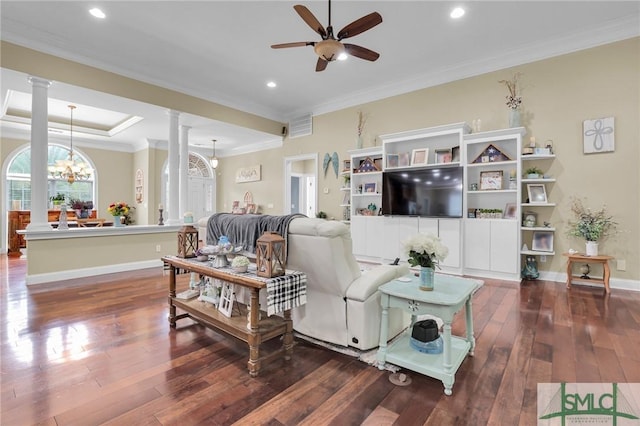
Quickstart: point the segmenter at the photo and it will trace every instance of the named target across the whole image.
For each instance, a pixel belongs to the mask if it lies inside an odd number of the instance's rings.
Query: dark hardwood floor
[[[615,290],[607,297],[600,288],[575,286],[568,292],[561,283],[534,281],[520,284],[487,280],[474,299],[476,352],[461,364],[451,397],[444,396],[442,382],[407,371],[413,382],[404,388],[389,383],[388,374],[350,357],[298,340],[292,361],[277,360],[264,366],[259,377],[251,379],[245,367],[249,352],[245,344],[183,319],[176,330],[168,328],[167,274],[160,270],[116,274],[99,278],[25,287],[25,261],[4,256],[0,257],[1,291],[1,367],[0,425],[148,425],[235,424],[286,425],[308,424],[353,425],[536,425],[536,384],[550,382],[640,382],[640,293]],[[459,314],[454,325],[454,333],[464,332],[464,316]]]

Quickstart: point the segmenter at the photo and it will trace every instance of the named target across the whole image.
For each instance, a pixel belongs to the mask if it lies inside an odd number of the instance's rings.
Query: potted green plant
[[[537,167],[533,166],[526,169],[525,174],[528,179],[535,179],[539,178],[543,176],[543,171]]]
[[[59,210],[61,205],[65,203],[65,195],[61,193],[57,193],[56,195],[50,197],[49,199],[52,203],[53,207],[55,210]]]
[[[610,215],[606,214],[606,205],[597,211],[593,211],[589,208],[584,206],[583,200],[577,198],[572,198],[571,203],[571,211],[574,218],[568,222],[568,231],[569,235],[583,238],[586,240],[586,254],[589,256],[598,256],[598,241],[617,232],[617,224]]]

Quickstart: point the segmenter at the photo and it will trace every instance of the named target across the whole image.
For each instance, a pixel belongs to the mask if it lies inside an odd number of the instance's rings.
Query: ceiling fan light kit
[[[297,47],[313,46],[315,52],[318,56],[316,71],[324,71],[329,62],[346,59],[346,55],[354,56],[364,60],[373,61],[377,60],[380,55],[376,52],[360,46],[351,44],[343,44],[340,40],[355,36],[374,27],[382,22],[382,18],[379,13],[373,12],[349,24],[338,32],[337,39],[334,35],[331,23],[331,0],[328,1],[329,15],[329,23],[326,29],[322,26],[315,16],[304,5],[295,5],[294,9],[307,24],[317,33],[323,38],[318,42],[298,42],[278,44],[270,46],[275,49]]]

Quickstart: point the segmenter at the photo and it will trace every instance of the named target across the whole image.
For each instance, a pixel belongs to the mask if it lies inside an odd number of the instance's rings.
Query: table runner
[[[301,272],[288,272],[287,275],[266,279],[267,289],[267,312],[268,316],[302,305],[306,303],[306,285],[307,279],[305,274]]]

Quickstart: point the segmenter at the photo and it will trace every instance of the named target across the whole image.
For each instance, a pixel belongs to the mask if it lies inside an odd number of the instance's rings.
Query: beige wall
[[[627,271],[612,270],[612,276],[623,279],[640,279],[640,177],[637,165],[640,161],[639,141],[640,129],[640,37],[624,41],[458,81],[314,117],[313,136],[285,140],[283,148],[221,159],[218,174],[217,202],[219,211],[230,211],[233,199],[242,201],[249,190],[265,214],[280,214],[283,210],[283,157],[318,152],[320,168],[325,153],[337,152],[342,160],[348,158],[347,151],[355,147],[357,111],[362,110],[369,117],[364,131],[365,147],[375,145],[378,135],[457,122],[481,119],[483,131],[507,127],[506,89],[496,81],[510,77],[515,71],[522,72],[524,121],[530,136],[535,136],[538,141],[553,140],[557,157],[548,170],[558,181],[547,189],[549,198],[559,204],[548,218],[556,228],[556,252],[560,253],[571,248],[582,250],[582,241],[567,238],[563,231],[568,215],[568,197],[572,195],[585,196],[594,209],[604,203],[619,222],[623,234],[602,244],[601,251],[627,261]],[[96,163],[100,178],[99,215],[105,217],[107,203],[128,197],[125,201],[133,202],[134,154],[83,149]],[[587,155],[582,154],[582,120],[615,116],[615,152]],[[330,217],[341,218],[341,178],[318,170],[318,209],[327,212]],[[166,158],[166,151],[149,149],[148,163],[156,168],[155,179],[150,169],[149,192],[155,196],[154,209],[160,201],[160,170]],[[255,164],[262,165],[262,180],[258,182],[235,184],[236,168]],[[539,266],[541,270],[564,272],[564,258],[559,254]],[[3,139],[0,158],[3,162],[17,142]],[[155,217],[150,210],[147,218]]]
[[[260,200],[276,200],[274,212],[281,212],[282,184],[278,182],[282,174],[282,157],[317,152],[322,159],[325,152],[338,152],[341,161],[347,157],[347,150],[355,148],[357,111],[361,110],[369,116],[364,132],[365,146],[374,146],[378,135],[463,121],[482,120],[482,130],[492,130],[507,127],[508,110],[504,103],[506,88],[496,82],[511,76],[515,71],[522,72],[524,123],[528,131],[527,139],[532,135],[540,142],[552,139],[557,158],[546,171],[557,177],[557,182],[548,188],[548,198],[558,204],[548,219],[556,228],[556,254],[546,263],[538,263],[541,270],[564,272],[564,258],[559,254],[571,248],[584,251],[583,241],[568,238],[563,230],[569,217],[569,195],[585,196],[592,208],[599,208],[604,202],[620,224],[622,234],[601,244],[600,251],[627,261],[627,271],[612,270],[613,277],[636,280],[640,278],[639,162],[640,108],[640,39],[636,38],[612,44],[450,83],[314,117],[313,136],[285,140],[283,148],[263,153],[224,159],[225,164],[239,165],[260,158],[265,181],[260,185]],[[582,120],[615,116],[615,152],[586,155],[582,152]],[[319,173],[318,189],[329,187],[329,195],[319,191],[319,209],[338,219],[341,215],[340,179],[331,173]],[[219,187],[219,199],[229,202],[248,184],[236,185],[229,181]]]

